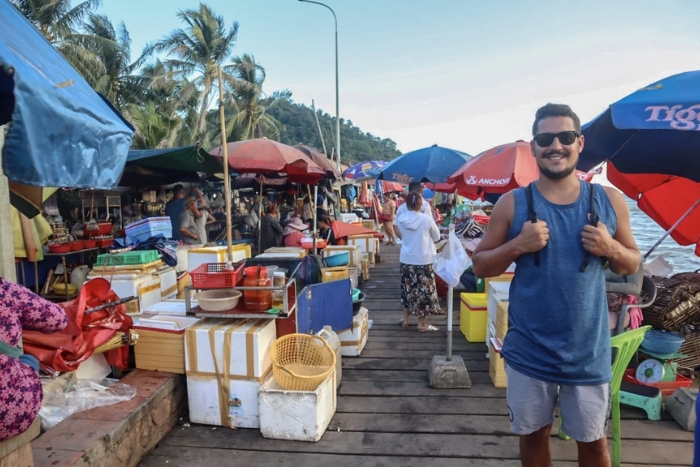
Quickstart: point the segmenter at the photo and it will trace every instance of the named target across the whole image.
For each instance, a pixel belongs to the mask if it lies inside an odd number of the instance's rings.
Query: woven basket
[[[303,334],[289,334],[276,340],[271,347],[271,357],[273,364],[273,376],[278,385],[283,389],[297,391],[315,391],[318,387],[335,369],[335,352],[325,340],[318,336]]]
[[[700,274],[690,273],[681,273],[668,278],[655,276],[654,281],[657,287],[657,295],[654,303],[643,311],[645,323],[650,324],[655,328],[670,331],[678,331],[687,325],[700,323]]]
[[[679,350],[680,353],[686,355],[686,358],[678,360],[679,367],[685,370],[693,370],[700,365],[700,323],[693,325],[686,325],[679,332],[685,339],[685,341]]]

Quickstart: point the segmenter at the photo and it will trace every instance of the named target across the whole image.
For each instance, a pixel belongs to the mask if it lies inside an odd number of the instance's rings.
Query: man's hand
[[[604,223],[598,222],[597,226],[588,225],[584,226],[581,238],[584,249],[595,256],[602,257],[607,257],[611,255],[614,248],[613,242],[615,242],[610,235],[607,228]]]
[[[539,220],[534,223],[528,220],[523,225],[521,232],[518,236],[518,248],[521,250],[522,254],[529,253],[533,253],[541,250],[547,245],[549,238],[549,230],[545,221]]]

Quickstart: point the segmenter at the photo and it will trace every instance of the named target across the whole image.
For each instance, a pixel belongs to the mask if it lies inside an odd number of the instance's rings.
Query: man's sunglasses
[[[534,139],[537,145],[541,147],[549,147],[553,142],[556,137],[562,145],[569,145],[573,144],[578,136],[580,136],[580,133],[576,131],[565,131],[558,133],[541,133],[534,136]]]

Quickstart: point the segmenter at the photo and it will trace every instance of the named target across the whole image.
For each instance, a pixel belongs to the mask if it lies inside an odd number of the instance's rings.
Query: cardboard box
[[[366,308],[362,307],[358,313],[353,316],[352,325],[350,329],[339,331],[337,334],[341,342],[341,350],[342,356],[359,356],[363,350],[367,342],[369,325],[368,318],[368,311]]]
[[[271,372],[272,366],[270,355],[270,349],[276,337],[275,320],[261,319],[205,319],[187,329],[185,334],[186,366],[190,420],[196,423],[230,427],[259,428],[257,390]]]
[[[370,219],[370,220],[363,219],[361,222],[362,227],[366,229],[376,231],[376,225],[375,220]]]
[[[342,253],[347,252],[349,253],[349,260],[348,267],[356,267],[361,266],[362,256],[362,251],[359,247],[350,245],[340,246],[335,246],[331,245],[322,250],[322,256],[324,257],[331,256]]]
[[[279,387],[271,375],[261,387],[259,393],[259,406],[260,428],[263,438],[290,440],[318,442],[326,430],[330,421],[335,413],[337,399],[333,372],[319,386],[315,391],[288,391]]]
[[[139,336],[134,349],[136,365],[138,369],[161,371],[179,374],[185,374],[185,359],[184,336],[186,329],[201,320],[197,318],[174,317],[158,315],[148,319],[142,319],[135,322],[133,327]]]
[[[323,283],[339,280],[345,279],[349,279],[349,270],[347,266],[340,266],[342,267],[325,268],[321,268],[322,280]]]
[[[487,304],[487,299],[485,294],[475,293],[462,293],[460,296],[460,330],[468,341],[473,342],[485,342],[487,322],[488,321]]]
[[[488,301],[487,305],[488,319],[495,324],[497,320],[497,308],[498,302],[507,302],[509,299],[510,282],[504,282],[492,282],[488,288],[489,292],[487,293]]]

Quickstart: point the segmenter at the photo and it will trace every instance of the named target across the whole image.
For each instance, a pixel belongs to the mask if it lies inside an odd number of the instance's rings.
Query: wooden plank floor
[[[317,443],[294,442],[264,439],[257,430],[244,429],[234,430],[204,426],[176,426],[142,463],[142,467],[165,466],[302,466],[363,467],[368,466],[403,467],[512,467],[519,466],[518,439],[510,433],[504,390],[493,388],[489,378],[485,344],[467,342],[459,331],[458,300],[455,306],[454,352],[463,357],[473,382],[470,390],[442,390],[430,388],[427,382],[427,368],[433,355],[445,355],[445,317],[429,319],[441,328],[440,332],[418,333],[415,326],[404,328],[399,324],[402,314],[399,302],[398,247],[383,246],[381,254],[384,261],[371,271],[371,278],[362,288],[368,297],[365,303],[373,322],[367,345],[361,357],[343,359],[343,381],[339,389],[337,412],[323,438]],[[641,411],[623,406],[622,440],[622,465],[692,465],[693,433],[683,431],[667,414],[658,422],[647,421]],[[576,446],[574,441],[564,442],[552,436],[553,465],[569,467],[576,465]]]

